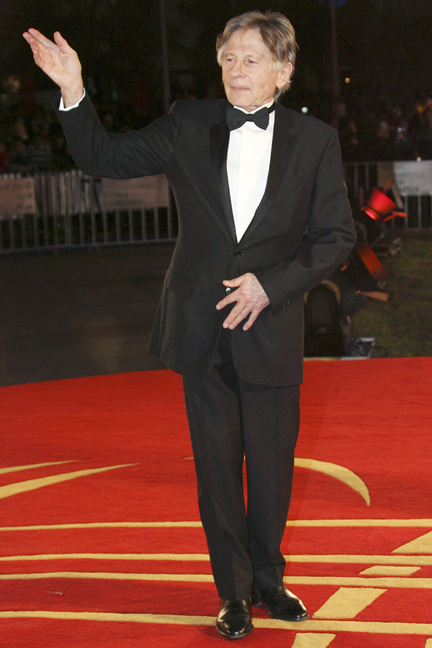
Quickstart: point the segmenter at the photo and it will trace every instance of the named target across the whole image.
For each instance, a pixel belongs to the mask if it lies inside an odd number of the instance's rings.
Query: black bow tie
[[[268,108],[265,106],[253,114],[244,112],[230,105],[227,107],[226,116],[226,120],[230,131],[240,128],[247,122],[253,122],[260,128],[264,130],[267,129],[269,122],[269,114],[276,108],[274,103]]]

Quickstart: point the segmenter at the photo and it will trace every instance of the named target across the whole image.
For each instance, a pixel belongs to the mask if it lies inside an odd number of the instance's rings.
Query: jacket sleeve
[[[94,108],[87,94],[78,106],[68,111],[59,111],[60,92],[54,98],[54,108],[62,126],[73,157],[78,167],[86,174],[103,177],[118,178],[131,178],[164,173],[173,150],[178,128],[176,104],[172,106],[170,112],[143,129],[122,134],[108,134],[102,126]]]
[[[356,242],[356,235],[344,179],[340,147],[337,133],[333,128],[323,152],[315,177],[312,191],[311,202],[306,234],[302,244],[296,252],[283,260],[258,269],[254,272],[267,294],[275,315],[292,301],[302,296],[330,275],[348,256]]]

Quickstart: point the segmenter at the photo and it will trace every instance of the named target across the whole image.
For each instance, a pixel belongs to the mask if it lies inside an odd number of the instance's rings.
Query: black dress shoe
[[[250,599],[244,599],[242,600],[232,601],[228,600],[222,601],[216,624],[217,631],[224,637],[228,639],[239,639],[248,636],[253,630],[253,626],[251,621],[250,606]]]
[[[264,603],[270,615],[275,618],[291,622],[297,622],[309,619],[309,615],[302,601],[292,593],[285,586],[279,586],[271,589],[257,590],[252,594],[252,605],[258,607]]]

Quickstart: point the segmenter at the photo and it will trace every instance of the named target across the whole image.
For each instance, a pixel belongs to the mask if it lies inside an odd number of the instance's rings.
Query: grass
[[[401,253],[385,261],[384,265],[388,272],[388,284],[386,290],[390,295],[387,303],[369,299],[365,307],[353,315],[353,334],[357,337],[374,337],[378,347],[386,347],[389,357],[432,356],[432,238],[409,237],[404,239]],[[383,356],[382,351],[376,355]]]

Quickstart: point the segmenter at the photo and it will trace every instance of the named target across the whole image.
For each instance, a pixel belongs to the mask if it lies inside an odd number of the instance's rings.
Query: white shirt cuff
[[[83,89],[83,94],[80,100],[72,106],[66,107],[64,105],[63,97],[61,96],[59,107],[60,112],[61,111],[68,111],[73,109],[79,106],[79,105],[85,97],[86,93],[85,89]]]

